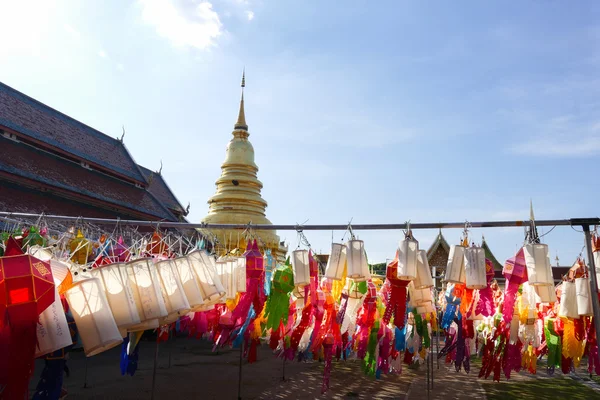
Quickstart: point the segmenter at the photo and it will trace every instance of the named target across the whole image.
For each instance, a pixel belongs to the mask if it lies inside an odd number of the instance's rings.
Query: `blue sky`
[[[125,143],[138,163],[156,171],[163,160],[163,174],[182,203],[191,202],[190,221],[199,221],[205,214],[238,111],[240,74],[247,67],[246,113],[270,219],[277,223],[365,223],[527,219],[530,197],[538,219],[598,216],[599,185],[591,179],[597,175],[600,143],[600,3],[588,0],[574,3],[553,1],[497,2],[346,1],[222,0],[203,1],[157,0],[91,2],[62,0],[21,1],[0,0],[4,34],[0,36],[0,81],[114,137],[126,126]],[[544,238],[563,265],[572,263],[581,250],[584,236],[568,228],[557,228]],[[523,240],[523,228],[471,231],[477,242],[483,233],[500,262],[511,256]],[[392,257],[401,232],[359,232],[373,262]],[[306,232],[315,249],[328,251],[332,232]],[[430,246],[436,231],[414,232],[424,248]],[[461,239],[459,230],[443,232],[451,244]],[[279,232],[281,236],[296,245],[295,232]]]

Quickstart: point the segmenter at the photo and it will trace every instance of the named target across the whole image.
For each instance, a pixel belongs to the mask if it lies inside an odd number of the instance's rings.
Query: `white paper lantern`
[[[310,284],[310,275],[309,254],[307,250],[296,250],[292,252],[291,259],[295,286],[298,287],[304,286]]]
[[[539,286],[537,285],[553,285],[552,271],[548,255],[548,246],[545,244],[534,243],[525,245],[523,249],[524,251],[524,256],[527,268],[528,278],[529,285]]]
[[[589,278],[575,278],[575,284],[577,300],[577,308],[579,316],[592,316],[593,314],[590,292],[590,285]]]
[[[513,314],[510,326],[510,337],[509,339],[511,344],[517,343],[518,339],[519,327],[520,321],[519,314]]]
[[[188,261],[196,273],[198,278],[203,299],[206,307],[216,304],[222,299],[225,294],[225,290],[218,276],[218,273],[216,269],[216,260],[204,251],[196,250],[187,255]]]
[[[415,288],[420,289],[433,287],[433,280],[431,274],[431,270],[428,263],[427,254],[426,250],[419,250],[417,256],[417,275],[415,280],[413,281]]]
[[[466,279],[465,272],[464,259],[465,247],[458,245],[452,245],[450,248],[446,271],[444,281],[452,283],[465,283]]]
[[[234,260],[228,259],[219,259],[216,263],[217,270],[219,274],[219,278],[223,285],[225,289],[225,300],[234,300],[237,295],[235,279],[235,268],[238,263]]]
[[[541,286],[533,286],[536,294],[536,303],[542,303],[547,304],[554,303],[558,301],[556,294],[556,290],[554,286]]]
[[[430,288],[426,288],[420,289],[415,288],[414,282],[410,282],[408,286],[409,298],[410,306],[414,308],[425,303],[434,301],[433,299]]]
[[[247,275],[246,272],[246,257],[237,257],[236,260],[235,272],[236,278],[236,289],[238,293],[242,293],[246,292]]]
[[[416,312],[419,314],[425,314],[435,312],[435,308],[431,302],[424,302],[426,303],[421,303],[420,305],[416,307]]]
[[[191,312],[198,310],[205,305],[200,288],[199,278],[190,264],[187,257],[179,257],[172,260],[173,263],[178,274],[186,297],[189,303]]]
[[[165,318],[168,314],[161,288],[161,284],[158,275],[157,270],[153,264],[152,259],[146,258],[143,258],[127,263],[126,269],[137,311],[141,321],[141,325],[134,325],[127,330],[132,331],[136,331],[148,329],[147,327],[149,322],[153,326],[158,323],[153,320]]]
[[[559,311],[558,315],[561,317],[565,317],[574,319],[578,319],[579,315],[577,307],[577,299],[575,283],[571,282],[564,281],[562,284],[562,289],[561,294]]]
[[[403,280],[412,280],[416,279],[417,273],[417,257],[419,249],[417,240],[406,238],[399,242],[398,251],[398,255],[397,278]]]
[[[361,240],[351,240],[347,242],[347,278],[350,278],[356,281],[364,281],[371,278],[364,247],[364,242]]]
[[[342,244],[336,243],[332,243],[331,253],[329,257],[325,272],[325,277],[330,279],[337,280],[342,280],[344,271],[346,264],[346,246]]]
[[[127,328],[141,323],[131,286],[127,274],[127,264],[123,263],[115,263],[91,270],[91,276],[99,279],[103,288],[116,323],[119,328]]]
[[[97,278],[90,278],[76,282],[65,292],[65,296],[69,304],[70,309],[74,319],[87,357],[95,355],[121,344],[123,340],[114,319],[100,282]]]
[[[169,258],[169,260],[160,261],[155,264],[161,285],[161,290],[164,300],[166,308],[168,313],[167,317],[160,321],[161,324],[168,324],[176,321],[181,316],[187,314],[190,310],[190,305],[185,295],[182,284],[173,262]]]
[[[64,310],[57,290],[55,287],[55,300],[53,304],[40,314],[37,326],[37,343],[35,357],[37,358],[72,345],[70,331]]]
[[[487,287],[485,252],[483,248],[479,247],[469,247],[464,250],[464,263],[466,287],[469,289],[482,289]]]

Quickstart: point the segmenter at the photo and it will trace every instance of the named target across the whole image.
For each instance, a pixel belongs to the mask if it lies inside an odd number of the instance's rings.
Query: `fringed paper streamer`
[[[370,331],[376,321],[377,307],[376,303],[377,299],[376,290],[372,282],[368,282],[368,289],[364,302],[357,319],[357,325],[358,329],[357,333],[357,343],[358,341],[357,356],[359,359],[363,359],[366,354]]]
[[[575,333],[575,325],[573,321],[565,318],[561,318],[564,324],[563,328],[562,343],[562,355],[566,358],[572,359],[575,367],[578,368],[580,364],[584,351],[585,347],[585,343],[577,339]]]
[[[390,291],[382,321],[387,325],[393,317],[394,324],[399,328],[402,328],[404,323],[406,311],[407,287],[410,281],[397,279],[398,257],[398,250],[394,259],[387,267],[386,272],[386,281],[389,282],[389,287]]]
[[[299,345],[302,338],[305,332],[310,325],[310,321],[313,313],[313,306],[308,298],[302,311],[302,315],[299,323],[297,327],[293,331],[291,335],[290,348],[294,355],[298,350]]]
[[[334,340],[333,335],[327,334],[324,339],[323,343],[324,361],[325,365],[324,366],[323,379],[321,391],[321,394],[325,393],[329,388],[331,370],[333,354]]]
[[[271,293],[268,298],[265,307],[265,317],[267,318],[266,329],[270,329],[274,330],[278,328],[281,323],[285,326],[287,323],[289,314],[290,294],[294,288],[293,271],[290,265],[279,266],[274,272],[271,284]]]
[[[390,364],[390,360],[392,348],[391,344],[392,338],[392,331],[387,325],[381,324],[380,330],[378,335],[379,337],[379,351],[377,367],[377,373],[378,377],[381,373],[388,374],[391,369]]]
[[[462,299],[456,294],[455,289],[456,285],[452,284],[448,284],[445,292],[446,308],[442,318],[441,326],[444,330],[448,329],[455,318],[460,304]]]
[[[406,333],[407,327],[405,326],[401,329],[395,326],[395,337],[394,341],[395,345],[395,349],[400,352],[405,350],[406,338]]]
[[[548,352],[547,364],[550,371],[553,372],[555,367],[560,367],[561,363],[561,338],[555,331],[554,322],[555,322],[554,318],[547,318],[544,330]]]
[[[377,363],[377,350],[376,352],[378,341],[377,337],[379,329],[379,321],[375,321],[375,322],[370,331],[368,339],[368,345],[366,353],[364,357],[363,364],[363,370],[367,376],[374,376],[376,371]]]
[[[528,370],[530,373],[535,375],[537,370],[537,356],[535,351],[532,345],[528,345],[522,355],[522,364],[521,364],[523,368]]]

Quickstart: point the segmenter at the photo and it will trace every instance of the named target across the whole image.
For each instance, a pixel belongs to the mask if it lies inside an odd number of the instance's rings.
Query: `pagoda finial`
[[[234,127],[235,130],[242,130],[247,131],[248,127],[245,119],[244,102],[245,75],[245,69],[244,67],[241,84],[242,91],[241,96],[240,107],[237,121]]]
[[[532,200],[530,197],[530,221],[534,221],[535,220],[534,215]]]

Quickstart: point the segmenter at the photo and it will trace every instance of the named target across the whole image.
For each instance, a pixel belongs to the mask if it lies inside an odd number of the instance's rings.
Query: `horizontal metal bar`
[[[124,225],[187,229],[234,229],[241,230],[249,228],[257,230],[293,230],[297,231],[334,230],[348,230],[349,224],[326,225],[289,225],[229,224],[187,223],[182,222],[152,221],[94,218],[23,213],[0,212],[0,216],[28,218],[37,218],[42,217],[48,220],[82,222],[107,225]],[[535,226],[581,226],[600,225],[600,218],[593,218],[564,219],[554,220],[535,220]],[[468,222],[468,226],[474,228],[519,227],[528,226],[530,221],[524,220],[520,221],[500,221]],[[461,222],[410,223],[410,229],[441,229],[464,228],[467,221]],[[401,230],[407,228],[407,223],[398,223],[394,224],[351,224],[352,230]]]

